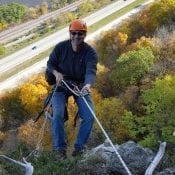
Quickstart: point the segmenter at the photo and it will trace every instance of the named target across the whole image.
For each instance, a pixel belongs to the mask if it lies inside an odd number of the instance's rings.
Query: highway
[[[69,37],[68,31],[68,27],[65,28],[49,36],[44,38],[39,41],[24,48],[11,55],[0,60],[0,70],[1,74],[4,73],[9,70],[22,63],[27,60],[31,59],[35,56],[49,48],[53,46],[57,43]],[[86,22],[88,26],[89,26],[104,18],[109,15],[122,8],[135,1],[136,0],[128,0],[126,1],[120,0],[118,1],[113,3],[85,18],[84,19]],[[33,46],[37,46],[37,49],[33,50],[32,49]]]
[[[38,26],[45,21],[49,20],[49,19],[53,18],[62,13],[64,13],[68,11],[71,11],[75,9],[82,4],[83,0],[79,0],[62,8],[46,14],[41,16],[36,19],[32,20],[29,21],[14,27],[4,31],[0,32],[0,39],[1,43],[4,43],[8,41],[16,38],[22,35],[23,35],[29,31],[30,31]]]

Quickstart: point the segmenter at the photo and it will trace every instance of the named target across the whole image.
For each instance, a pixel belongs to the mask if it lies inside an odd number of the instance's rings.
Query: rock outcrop
[[[78,173],[84,172],[85,174],[104,175],[108,175],[112,174],[117,175],[128,175],[125,169],[113,149],[109,144],[110,143],[103,143],[97,147],[90,150],[85,154],[83,159],[77,166],[72,172],[71,170],[71,175],[74,175],[74,172]],[[150,149],[141,147],[133,141],[129,141],[125,143],[120,145],[115,145],[115,147],[125,163],[132,174],[133,175],[144,175],[147,169],[157,154]],[[171,175],[174,173],[174,169],[170,168],[157,174],[158,175]]]

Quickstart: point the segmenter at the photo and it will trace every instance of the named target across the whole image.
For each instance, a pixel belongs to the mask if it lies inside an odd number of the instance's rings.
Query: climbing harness
[[[97,122],[103,133],[108,141],[112,147],[117,156],[125,169],[128,175],[132,175],[130,171],[120,155],[114,145],[106,132],[100,122],[91,108],[88,103],[85,97],[88,93],[89,92],[84,91],[86,92],[81,91],[78,87],[79,86],[74,86],[74,90],[70,88],[70,87],[66,81],[62,80],[62,83],[75,95],[81,97],[86,105],[90,111],[94,118]]]
[[[48,113],[48,111],[51,106],[52,99],[56,90],[58,86],[59,85],[56,85],[49,94],[46,99],[44,103],[43,109],[42,110],[38,115],[34,121],[35,124],[43,114],[47,111]],[[47,115],[49,118],[50,120],[50,117],[51,116]]]

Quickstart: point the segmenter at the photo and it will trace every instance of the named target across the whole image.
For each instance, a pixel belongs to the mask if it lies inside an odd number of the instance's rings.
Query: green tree
[[[5,20],[9,23],[13,22],[17,23],[21,22],[21,21],[25,15],[27,10],[26,6],[16,3],[12,3],[7,5],[7,9],[5,10],[7,10],[5,14],[6,14]]]
[[[149,71],[152,65],[154,60],[154,56],[152,50],[148,47],[146,48],[141,48],[137,50],[131,51],[127,53],[121,55],[117,61],[111,73],[109,79],[113,82],[115,87],[118,89],[123,90],[121,89],[125,88],[130,85],[139,84],[144,75]]]
[[[58,9],[59,5],[59,2],[56,0],[50,0],[51,5],[51,9],[52,11]]]
[[[0,20],[1,22],[5,21],[5,16],[4,15],[7,9],[7,6],[5,5],[0,5]]]
[[[154,148],[159,145],[158,141],[164,141],[175,144],[175,139],[173,134],[175,130],[175,107],[174,109],[175,101],[175,76],[173,75],[166,75],[165,77],[161,79],[157,79],[152,87],[152,88],[143,91],[142,95],[143,103],[144,103],[143,108],[145,111],[145,115],[141,116],[138,116],[134,115],[130,112],[126,112],[124,115],[123,121],[126,126],[127,126],[129,133],[129,135],[133,137],[138,141],[140,141],[139,143],[144,146]]]
[[[147,133],[142,143],[149,146],[149,142],[147,143],[148,140],[154,139],[157,141],[161,140],[162,141],[166,141],[175,144],[175,139],[173,135],[174,130],[175,126],[175,107],[174,109],[175,101],[175,90],[174,92],[175,86],[175,76],[173,75],[167,75],[162,79],[157,79],[155,82],[154,87],[143,92],[143,101],[144,99],[146,113],[144,125],[146,126],[145,129],[145,133]]]
[[[100,101],[96,106],[96,114],[106,131],[112,139],[114,141],[121,142],[128,138],[128,134],[127,129],[123,123],[122,122],[122,118],[124,114],[125,108],[121,100],[117,99],[117,98],[112,97],[110,98],[106,98]],[[96,127],[98,130],[99,135],[103,134],[101,132],[101,131],[97,125],[96,126]]]

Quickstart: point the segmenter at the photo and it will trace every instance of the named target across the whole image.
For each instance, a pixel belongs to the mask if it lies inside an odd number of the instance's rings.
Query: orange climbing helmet
[[[72,31],[76,30],[85,31],[86,33],[87,29],[87,26],[85,22],[82,20],[79,19],[72,21],[69,26],[69,31]]]

